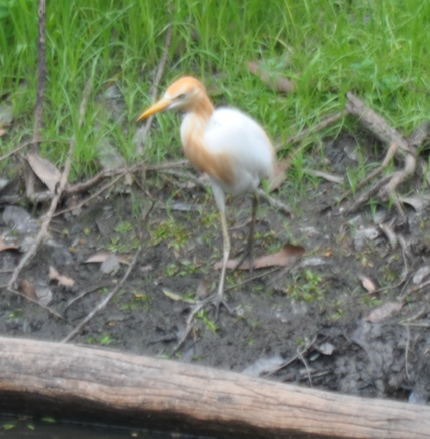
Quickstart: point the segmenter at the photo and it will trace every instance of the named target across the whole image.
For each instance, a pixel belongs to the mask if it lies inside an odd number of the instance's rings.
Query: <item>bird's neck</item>
[[[186,112],[181,129],[181,133],[182,141],[185,152],[189,159],[193,162],[192,158],[198,150],[205,149],[203,142],[204,133],[208,123],[214,111],[213,105],[206,93],[199,93],[184,111]]]
[[[188,108],[181,127],[181,135],[183,147],[186,155],[192,164],[202,171],[207,173],[218,180],[230,185],[234,183],[234,174],[231,165],[230,159],[226,153],[214,153],[206,147],[204,137],[205,130],[210,119],[214,111],[214,108],[209,98],[204,94],[204,98],[195,101],[192,107]]]
[[[191,113],[194,119],[198,119],[201,123],[205,124],[208,122],[214,111],[214,107],[210,99],[206,93],[200,92],[197,97],[189,106],[186,110],[187,113]]]

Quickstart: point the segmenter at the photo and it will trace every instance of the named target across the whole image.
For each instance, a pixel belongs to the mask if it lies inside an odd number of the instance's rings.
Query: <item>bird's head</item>
[[[168,88],[161,99],[146,110],[139,116],[138,121],[144,120],[151,115],[168,109],[178,108],[184,110],[188,110],[194,107],[198,102],[207,97],[205,87],[197,79],[187,76],[179,79],[172,83]]]

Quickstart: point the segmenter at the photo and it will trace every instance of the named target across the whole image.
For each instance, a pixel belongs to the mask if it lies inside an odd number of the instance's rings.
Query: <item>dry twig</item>
[[[34,111],[34,117],[33,140],[32,149],[35,153],[39,150],[40,132],[42,127],[43,109],[43,103],[46,85],[46,77],[47,73],[46,62],[46,54],[45,35],[46,31],[45,27],[46,19],[46,0],[39,0],[38,5],[38,78],[36,103]],[[34,193],[35,175],[30,166],[26,162],[25,167],[25,171],[26,195],[31,200]]]
[[[23,298],[28,301],[34,304],[43,309],[57,318],[63,320],[65,319],[61,315],[51,308],[42,304],[37,300],[32,298],[27,295],[20,292],[12,288],[9,288],[8,285],[2,285],[1,284],[0,289],[5,289],[6,291]]]
[[[151,93],[151,101],[154,102],[157,96],[157,90],[162,77],[163,73],[168,57],[169,50],[171,41],[171,37],[172,27],[169,25],[166,31],[164,51],[159,64],[152,88]],[[153,120],[154,116],[155,115],[151,115],[147,120],[142,133],[139,140],[139,143],[136,147],[136,151],[140,156],[143,152],[143,146],[145,142]]]
[[[105,288],[108,286],[106,285],[99,285],[95,286],[94,288],[94,286],[86,290],[76,297],[70,300],[66,305],[63,310],[64,313],[71,305],[72,305],[77,301],[86,296],[86,295],[103,288]]]
[[[91,184],[95,184],[107,177],[117,175],[117,177],[104,185],[104,186],[88,197],[76,205],[58,212],[53,215],[55,217],[76,209],[78,209],[83,206],[109,188],[126,175],[132,173],[137,172],[142,170],[147,171],[163,170],[169,168],[182,167],[189,162],[186,160],[178,160],[180,161],[169,162],[156,165],[145,165],[144,161],[135,165],[130,168],[121,168],[104,172],[104,171],[98,174],[87,182],[80,183],[72,187],[64,193],[67,195],[74,193],[73,194],[90,188]],[[79,186],[76,189],[75,186]]]
[[[297,348],[297,354],[293,357],[284,363],[283,363],[278,367],[276,369],[265,375],[267,377],[275,374],[281,370],[288,366],[298,359],[300,359],[303,363],[303,354],[305,354],[315,343],[317,339],[318,335],[318,334],[314,336],[313,340],[309,342],[304,345]],[[307,369],[310,382],[311,384],[311,379],[309,375],[309,370],[306,363],[304,363],[306,368]]]
[[[107,295],[98,304],[77,327],[66,336],[61,342],[66,343],[73,339],[76,335],[80,333],[86,324],[100,311],[106,307],[106,306],[118,292],[122,287],[125,282],[133,270],[138,260],[143,249],[143,239],[147,229],[147,222],[149,215],[153,208],[155,203],[153,201],[150,207],[143,216],[141,228],[139,236],[140,243],[138,248],[126,272],[123,277],[118,283],[114,289]]]

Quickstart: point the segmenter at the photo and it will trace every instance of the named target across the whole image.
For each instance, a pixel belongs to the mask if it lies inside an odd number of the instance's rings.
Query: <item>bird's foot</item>
[[[215,317],[217,321],[219,319],[219,315],[220,307],[223,306],[225,307],[227,311],[230,315],[234,315],[234,311],[232,309],[228,304],[223,298],[223,295],[218,294],[208,299],[208,303],[212,304],[214,306],[215,310]]]

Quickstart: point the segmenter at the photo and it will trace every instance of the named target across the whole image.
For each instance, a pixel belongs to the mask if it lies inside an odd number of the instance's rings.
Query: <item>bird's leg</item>
[[[253,256],[254,238],[256,216],[258,208],[258,196],[254,192],[252,203],[252,214],[250,228],[247,245],[245,252],[240,260],[236,265],[233,270],[234,271],[238,269],[248,257],[249,260],[249,265],[250,277],[253,273],[254,260]]]
[[[227,224],[225,212],[224,210],[220,210],[221,221],[223,237],[223,262],[220,279],[217,296],[216,305],[216,317],[218,317],[219,312],[219,308],[221,304],[225,304],[223,298],[225,278],[226,272],[226,268],[229,257],[230,251],[230,240],[229,240]]]

